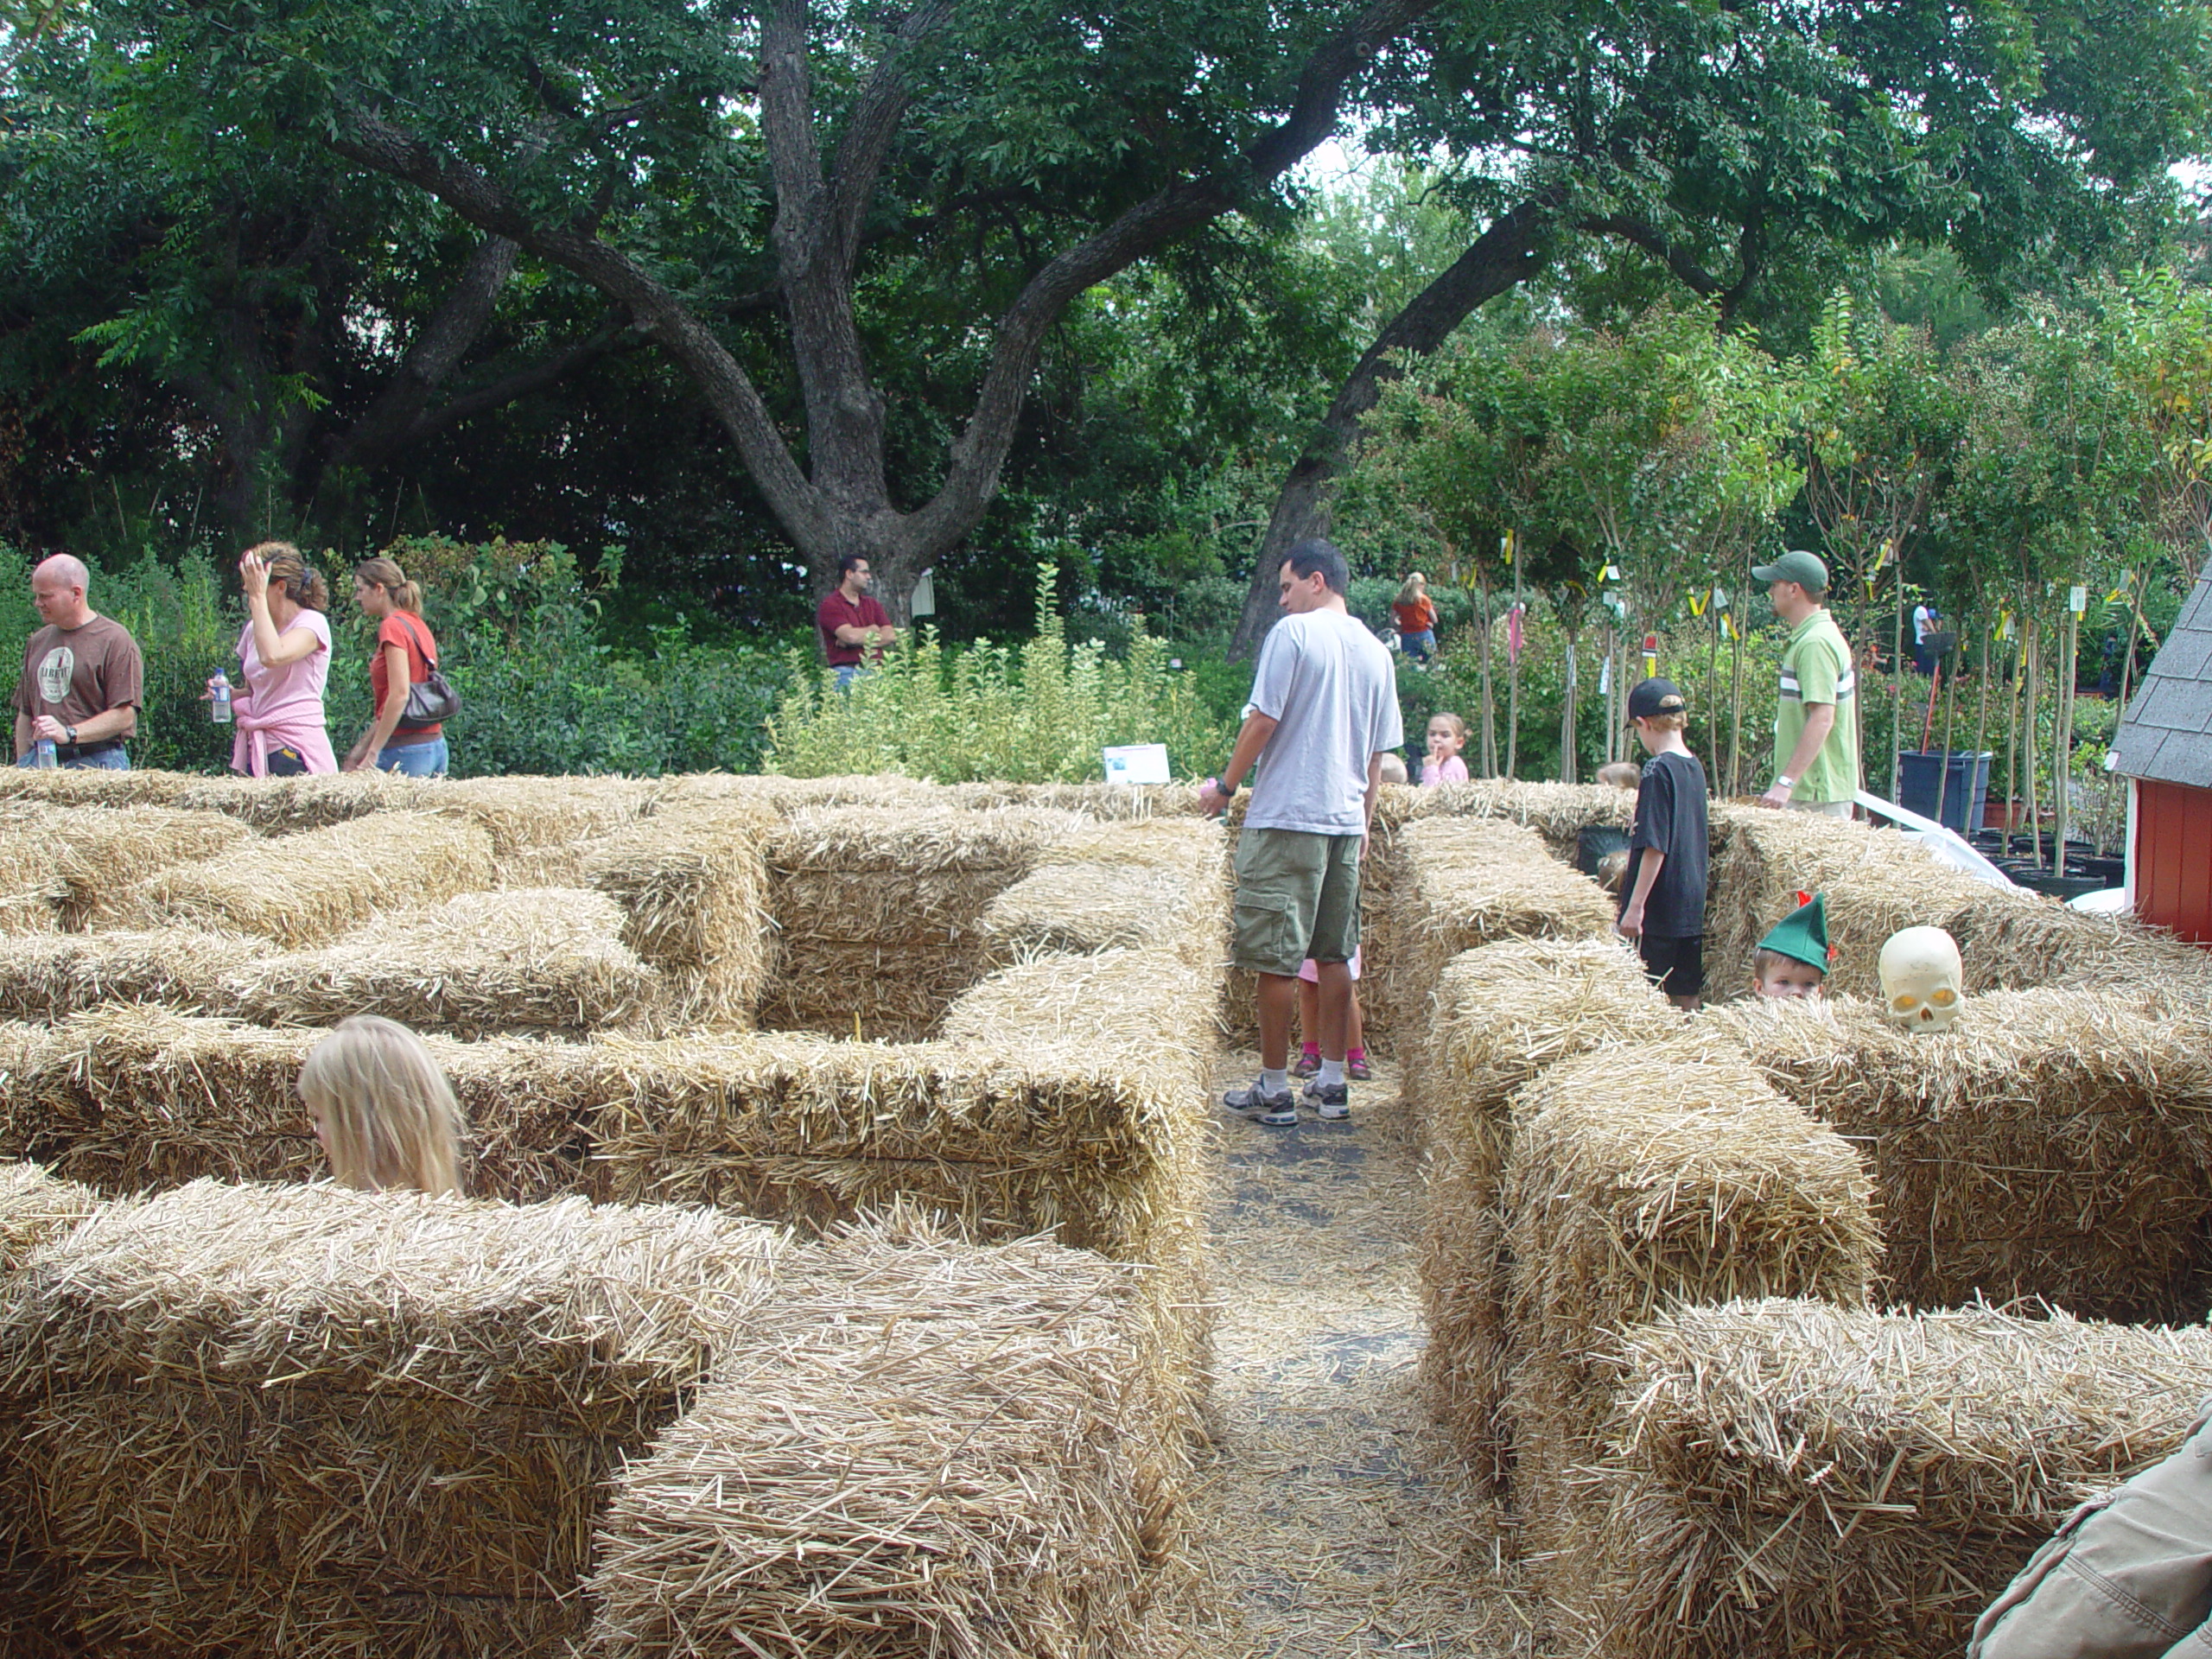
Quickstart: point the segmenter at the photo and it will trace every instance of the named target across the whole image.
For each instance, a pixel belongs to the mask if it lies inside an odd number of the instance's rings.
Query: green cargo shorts
[[[1280,976],[1295,976],[1307,957],[1320,963],[1349,962],[1359,944],[1360,836],[1325,835],[1284,830],[1245,828],[1241,831],[1235,855],[1236,884],[1232,963],[1237,968]]]

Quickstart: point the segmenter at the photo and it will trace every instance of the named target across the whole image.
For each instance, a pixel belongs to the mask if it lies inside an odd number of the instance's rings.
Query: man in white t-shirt
[[[1929,645],[1929,636],[1941,629],[1942,620],[1939,613],[1931,603],[1923,602],[1916,606],[1912,614],[1914,669],[1923,675],[1932,675],[1935,666],[1935,657]]]
[[[1257,770],[1236,850],[1234,963],[1257,974],[1262,1073],[1255,1084],[1225,1096],[1230,1109],[1267,1124],[1288,1127],[1299,1120],[1287,1073],[1289,1032],[1301,965],[1309,958],[1317,964],[1322,1071],[1306,1090],[1324,1120],[1350,1117],[1344,1064],[1351,987],[1348,963],[1358,947],[1360,868],[1384,753],[1402,745],[1403,733],[1390,654],[1346,608],[1347,567],[1338,549],[1318,537],[1294,545],[1279,571],[1282,620],[1268,633],[1256,665],[1249,708],[1227,768],[1201,789],[1201,806],[1211,815],[1225,811],[1247,771]]]

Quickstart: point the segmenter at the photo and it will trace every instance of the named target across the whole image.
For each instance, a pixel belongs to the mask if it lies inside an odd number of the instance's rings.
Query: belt
[[[121,740],[101,740],[72,745],[65,743],[56,745],[57,759],[64,761],[92,756],[123,748],[124,745]]]

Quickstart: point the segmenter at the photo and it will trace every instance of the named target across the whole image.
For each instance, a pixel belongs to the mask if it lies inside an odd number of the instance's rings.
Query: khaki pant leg
[[[2084,1506],[2042,1550],[1978,1624],[1967,1659],[2157,1659],[2183,1650],[2212,1656],[2202,1630],[2212,1605],[2212,1437],[2202,1418],[2188,1442],[2164,1462],[2121,1486],[2105,1503]]]

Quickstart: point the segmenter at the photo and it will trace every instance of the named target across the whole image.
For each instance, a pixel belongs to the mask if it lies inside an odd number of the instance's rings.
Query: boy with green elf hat
[[[1771,998],[1821,998],[1827,968],[1833,958],[1825,921],[1824,896],[1799,894],[1800,906],[1772,928],[1756,950],[1751,964],[1751,989],[1755,995]]]

